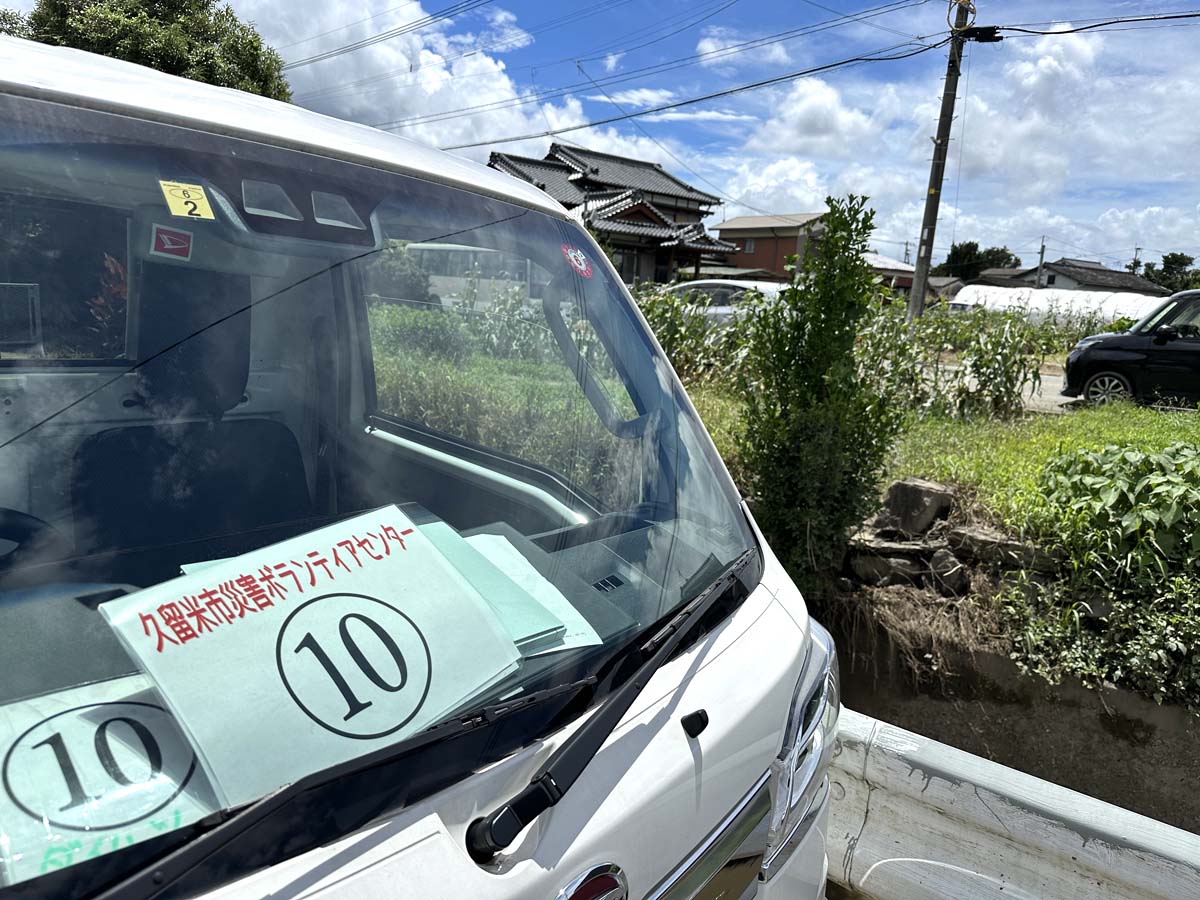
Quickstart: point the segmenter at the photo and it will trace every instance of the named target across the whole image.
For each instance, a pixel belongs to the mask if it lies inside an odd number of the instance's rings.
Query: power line
[[[627,47],[622,50],[623,53],[633,52],[658,43],[671,37],[688,30],[722,12],[738,2],[738,0],[726,0],[713,11],[676,29],[656,37],[643,43]],[[608,55],[606,52],[596,56],[584,57],[575,61],[593,61]]]
[[[1027,28],[1054,26],[1064,24],[1064,19],[1060,19],[1036,21],[1028,21],[1012,23],[1013,26]],[[1073,24],[1090,24],[1110,21],[1110,17],[1100,16],[1081,18],[1072,20]],[[1176,10],[1176,11],[1157,13],[1153,15],[1165,16],[1174,15],[1181,12],[1192,12],[1188,10]]]
[[[295,97],[295,101],[314,100],[319,97],[332,96],[370,84],[377,84],[436,65],[445,65],[481,53],[508,48],[512,40],[489,43],[476,43],[474,47],[452,56],[442,56],[436,64],[419,64],[378,73],[341,84],[336,84],[322,90],[308,92]],[[606,11],[627,4],[633,0],[601,0],[570,15],[537,24],[524,31],[532,36],[590,16],[596,12]],[[688,18],[696,11],[690,10],[684,13],[662,19],[658,23],[630,31],[624,36],[595,47],[592,51],[616,47],[627,37],[647,32],[651,34],[665,24]],[[510,71],[520,71],[552,67],[576,60],[570,56],[554,60],[542,60]],[[477,78],[481,76],[494,76],[493,71],[469,74],[450,74],[449,79]],[[408,80],[397,84],[423,84],[432,80],[443,80],[439,77],[435,79],[420,79]],[[727,0],[717,0],[710,7],[721,4]],[[618,48],[617,52],[626,53],[628,48]],[[355,91],[362,95],[374,91]]]
[[[1193,28],[1200,27],[1200,22],[1181,22],[1154,24],[1133,25],[1126,27],[1109,27],[1101,30],[1101,34],[1107,34],[1176,28]],[[1070,32],[1052,32],[1026,32],[1007,35],[1007,39],[1027,39],[1034,36],[1053,36],[1057,34],[1066,34]]]
[[[870,243],[875,244],[889,244],[897,246],[906,247],[910,246],[913,241],[903,241],[892,239],[885,239],[874,237],[870,237]],[[952,248],[941,245],[935,245],[933,249],[937,252],[947,252]]]
[[[664,153],[697,179],[706,184],[716,192],[717,196],[726,201],[738,204],[764,215],[777,215],[781,218],[799,225],[804,223],[799,220],[792,219],[786,215],[773,214],[756,207],[740,198],[735,198],[724,193],[722,189],[712,181],[694,169],[656,138],[635,118],[631,120],[633,125],[648,139],[653,143]],[[581,61],[577,67],[609,101],[620,112],[625,112],[621,105],[615,100],[601,84],[597,83],[583,67]]]
[[[866,22],[867,26],[901,37],[918,40],[915,36],[889,27],[870,22]],[[835,9],[812,0],[800,0],[808,5],[825,11],[840,15],[839,11]]]
[[[1035,30],[1018,26],[998,26],[1000,30],[1029,34],[1056,36],[1077,33],[1104,28],[1108,26],[1142,22],[1148,23],[1200,18],[1200,11],[1156,15],[1121,17],[1065,29],[1049,30]]]
[[[325,60],[386,41],[398,36],[416,31],[429,25],[448,20],[458,15],[468,12],[492,2],[492,0],[463,0],[436,12],[357,41],[321,52],[308,57],[284,64],[282,68],[285,71]]]
[[[606,85],[619,84],[697,64],[711,61],[771,44],[850,24],[868,16],[874,16],[897,9],[922,5],[930,0],[905,0],[857,13],[848,14],[837,19],[820,22],[717,49],[627,71],[601,80]],[[582,87],[587,87],[586,82],[577,83],[551,89],[534,96],[512,97],[475,105],[388,121],[372,123],[372,127],[387,129],[399,128],[444,121],[483,112],[492,112],[565,96]]]
[[[409,6],[418,5],[422,0],[407,0],[405,2],[370,16],[332,28],[314,35],[296,40],[285,44],[277,45],[273,48],[279,51],[329,35],[375,19]]]
[[[541,112],[548,129],[552,129],[553,125],[550,121],[548,113],[544,105],[538,103],[538,108]],[[531,79],[536,85],[536,69],[532,69],[530,75]]]
[[[1092,249],[1084,247],[1053,235],[1047,234],[1046,239],[1052,243],[1065,248],[1091,255],[1099,259],[1124,259],[1124,257],[1117,254],[1109,253],[1101,253]]]
[[[553,130],[450,146],[440,148],[444,150],[457,150],[541,138],[604,125],[670,110],[732,95],[859,63],[892,61],[910,58],[946,45],[951,39],[947,38],[934,44],[922,46],[918,49],[906,53],[889,56],[877,56],[873,54],[886,52],[907,45],[901,44],[875,51],[868,55],[852,57],[755,82],[637,111]]]

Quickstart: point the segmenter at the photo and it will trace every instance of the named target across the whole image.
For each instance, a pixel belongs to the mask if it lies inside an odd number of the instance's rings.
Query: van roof
[[[378,167],[389,168],[565,216],[564,208],[535,186],[486,166],[377,129],[309,111],[301,107],[228,88],[214,86],[160,72],[146,67],[70,48],[58,47],[0,35],[0,93],[16,94],[194,128],[198,130],[252,139]]]

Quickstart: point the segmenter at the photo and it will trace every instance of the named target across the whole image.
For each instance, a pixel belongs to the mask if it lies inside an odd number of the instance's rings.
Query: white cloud
[[[603,68],[606,73],[612,73],[617,69],[621,60],[625,54],[623,53],[610,53],[605,56],[603,60]]]
[[[587,97],[589,101],[612,103],[628,107],[641,108],[657,106],[671,101],[675,96],[675,91],[664,89],[636,88],[616,92],[610,95],[601,94]]]
[[[642,117],[642,121],[654,122],[699,121],[722,122],[751,122],[758,121],[757,116],[725,110],[670,110],[659,113],[650,114]]]
[[[728,181],[725,193],[739,202],[729,202],[723,214],[730,216],[754,212],[754,208],[771,210],[781,214],[817,211],[824,208],[826,198],[829,194],[829,185],[812,161],[792,156],[786,156],[764,165],[753,162],[742,162]]]
[[[528,46],[534,42],[534,37],[516,24],[517,18],[515,14],[508,10],[500,8],[490,8],[486,14],[489,27],[479,34],[477,42],[490,48],[492,52],[508,52]]]
[[[843,157],[861,154],[868,143],[878,138],[880,129],[868,112],[847,106],[838,90],[819,77],[796,80],[776,105],[774,117],[753,133],[747,141],[747,149],[758,152],[767,151],[774,147],[787,147],[789,152],[800,152],[818,156]]]
[[[852,162],[839,170],[833,180],[832,187],[834,194],[854,194],[868,196],[876,209],[889,209],[901,205],[922,194],[926,182],[924,176],[914,170],[867,163]]]
[[[1005,79],[1012,94],[1030,109],[1035,109],[1042,115],[1058,112],[1066,112],[1082,98],[1089,96],[1092,84],[1097,75],[1095,66],[1104,44],[1104,38],[1097,34],[1069,34],[1056,37],[1045,36],[1030,44],[1017,44],[1020,57],[1008,63],[1004,68]]]
[[[1200,205],[1188,207],[1171,207],[1155,206],[1140,208],[1108,208],[1096,218],[1098,234],[1092,235],[1092,239],[1106,242],[1106,247],[1100,248],[1101,252],[1123,245],[1131,256],[1134,247],[1143,247],[1143,260],[1160,256],[1164,250],[1183,249],[1193,255],[1200,256]]]
[[[754,39],[750,35],[727,27],[710,27],[704,31],[696,46],[696,54],[705,56],[699,63],[706,67],[728,67],[786,63],[790,61],[789,54],[781,41],[750,49],[721,52]]]

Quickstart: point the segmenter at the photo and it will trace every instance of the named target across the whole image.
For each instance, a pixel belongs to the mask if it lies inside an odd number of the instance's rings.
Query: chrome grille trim
[[[732,861],[744,859],[747,863],[753,858],[752,875],[746,879],[748,886],[756,881],[766,843],[766,826],[771,810],[770,784],[771,774],[769,770],[761,776],[750,790],[680,864],[646,895],[646,900],[691,900],[702,896],[705,888]]]

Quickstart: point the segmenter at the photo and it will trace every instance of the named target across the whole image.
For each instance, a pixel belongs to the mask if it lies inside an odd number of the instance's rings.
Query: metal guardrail
[[[831,769],[832,801],[827,840],[830,880],[862,897],[874,900],[1117,900],[1182,900],[1200,897],[1200,837],[843,708],[839,730],[841,746]]]

